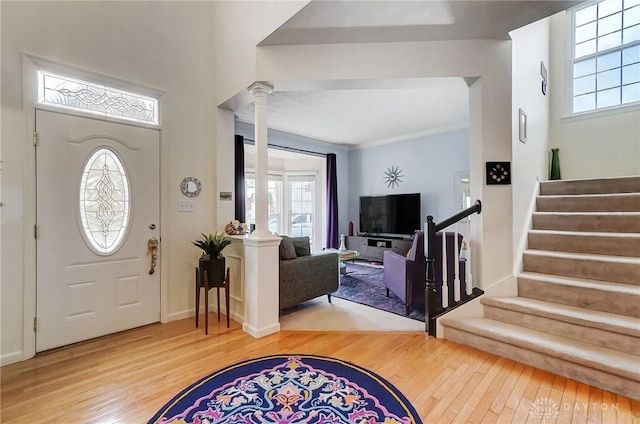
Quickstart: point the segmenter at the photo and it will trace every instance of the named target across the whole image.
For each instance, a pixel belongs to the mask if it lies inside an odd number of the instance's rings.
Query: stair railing
[[[472,206],[436,224],[432,215],[427,216],[426,227],[426,252],[427,266],[425,296],[425,330],[429,335],[436,336],[436,319],[440,316],[482,294],[481,290],[473,287],[473,278],[472,274],[470,230],[471,220],[470,216],[475,213],[480,214],[482,209],[481,203],[478,199]],[[449,305],[449,293],[447,269],[448,259],[446,237],[443,233],[442,242],[442,281],[435,281],[434,273],[436,244],[436,233],[453,225],[454,227],[454,300],[453,304]],[[466,218],[467,234],[466,249],[465,285],[463,297],[459,270],[459,262],[458,241],[460,236],[458,232],[458,223]],[[442,308],[436,307],[437,297],[442,299]]]

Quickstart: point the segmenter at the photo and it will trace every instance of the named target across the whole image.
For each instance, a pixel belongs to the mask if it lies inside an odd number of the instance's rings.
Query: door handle
[[[155,268],[157,264],[158,254],[157,254],[159,242],[157,238],[151,236],[148,240],[148,250],[151,255],[151,265],[150,269],[149,274],[153,274],[155,272]]]

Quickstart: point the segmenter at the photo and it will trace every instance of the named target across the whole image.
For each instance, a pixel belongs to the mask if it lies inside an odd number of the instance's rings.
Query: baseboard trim
[[[12,353],[3,354],[0,358],[0,366],[10,365],[11,364],[19,362],[30,358],[24,358],[23,355],[23,351],[19,350],[21,351],[10,352]]]
[[[246,323],[243,324],[242,329],[247,333],[255,338],[260,338],[280,331],[281,327],[279,322],[259,329]]]
[[[195,318],[195,308],[191,308],[185,310],[172,313],[168,315],[168,322],[174,321],[187,318]],[[233,312],[233,307],[232,309],[230,317],[234,321],[242,323],[244,319],[243,315]],[[209,312],[217,313],[217,306],[213,305],[209,305]],[[224,307],[222,308],[221,313],[225,313]],[[200,313],[203,314],[202,307]]]

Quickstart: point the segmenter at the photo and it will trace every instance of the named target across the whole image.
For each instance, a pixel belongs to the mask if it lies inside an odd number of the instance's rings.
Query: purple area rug
[[[298,355],[282,354],[247,360],[219,370],[203,378],[180,392],[156,413],[149,423],[158,424],[348,424],[380,423],[393,424],[423,424],[414,408],[402,393],[384,378],[360,366],[334,358],[308,354]]]
[[[386,289],[383,282],[383,269],[374,267],[349,263],[346,263],[346,275],[340,275],[340,287],[332,296],[373,307],[382,310],[400,315],[405,316],[405,304],[396,296],[390,292],[389,297],[386,297]],[[424,311],[412,309],[408,317],[409,318],[425,322]]]

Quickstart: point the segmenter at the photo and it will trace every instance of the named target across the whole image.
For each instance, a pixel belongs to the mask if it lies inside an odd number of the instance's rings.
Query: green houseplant
[[[224,233],[207,234],[201,233],[202,238],[191,243],[200,248],[203,252],[199,262],[199,276],[200,284],[204,286],[205,270],[208,278],[209,287],[219,286],[224,284],[225,276],[225,259],[221,254],[224,248],[231,243],[231,239]]]

